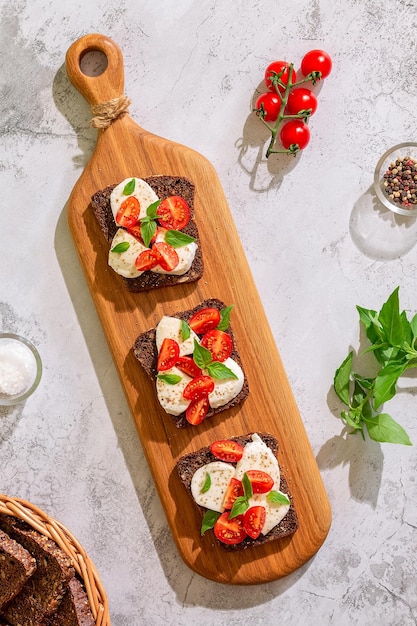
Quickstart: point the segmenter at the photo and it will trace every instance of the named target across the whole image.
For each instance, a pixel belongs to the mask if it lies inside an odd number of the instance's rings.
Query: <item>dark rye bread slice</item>
[[[63,599],[59,606],[57,611],[48,625],[49,626],[95,626],[95,621],[92,614],[86,593],[81,583],[77,577],[73,577],[69,582],[68,586]]]
[[[240,544],[229,545],[222,543],[215,538],[215,541],[226,550],[231,551],[240,551],[280,539],[293,534],[298,529],[298,518],[294,506],[287,482],[281,470],[280,472],[280,483],[279,490],[288,495],[291,503],[289,511],[279,524],[274,527],[267,535],[262,535],[257,539],[253,539],[247,536]],[[191,489],[191,484],[192,478],[196,470],[208,463],[218,460],[211,452],[209,447],[205,447],[195,452],[185,455],[178,460],[177,465],[177,470],[180,478],[192,498]],[[277,456],[278,448],[278,444],[277,440],[272,434],[259,432],[257,434],[272,451],[275,456]],[[253,433],[248,433],[250,434],[228,438],[239,443],[244,446],[251,441]],[[203,515],[207,509],[197,505]]]
[[[13,626],[40,626],[47,625],[51,616],[55,613],[64,595],[67,586],[70,580],[74,575],[74,570],[70,558],[58,547],[56,543],[35,530],[22,520],[13,517],[0,514],[0,527],[16,541],[22,545],[36,560],[37,566],[36,571],[26,583],[19,594],[8,604],[3,612],[4,618]]]
[[[5,605],[11,601],[21,590],[36,569],[36,561],[26,549],[8,535],[5,531],[0,530],[0,612],[4,609]]]
[[[133,351],[135,356],[152,381],[155,383],[157,374],[157,359],[158,355],[156,345],[156,328],[152,328],[138,336],[133,347]],[[248,395],[249,391],[249,386],[240,356],[237,347],[231,324],[226,331],[231,336],[233,343],[233,350],[231,356],[240,366],[244,374],[244,383],[242,389],[238,395],[226,404],[217,408],[209,408],[205,420],[213,415],[234,407],[243,402]],[[226,306],[222,301],[212,298],[204,301],[192,309],[170,314],[171,317],[176,317],[185,321],[189,322],[192,316],[198,311],[207,307],[213,307],[219,310],[226,308]],[[173,420],[177,428],[183,428],[190,425],[185,416],[185,412],[177,416],[173,415],[169,415]]]
[[[155,192],[161,200],[173,195],[177,195],[183,197],[189,205],[191,213],[191,219],[182,232],[194,237],[198,246],[193,262],[188,272],[181,276],[161,274],[150,271],[144,272],[141,276],[134,278],[119,277],[130,292],[138,292],[147,291],[167,286],[197,281],[202,276],[204,269],[203,259],[198,229],[194,217],[194,197],[195,187],[191,181],[183,177],[163,176],[151,176],[143,179]],[[118,228],[114,220],[110,205],[110,195],[116,184],[96,192],[91,199],[91,207],[107,242],[109,246]]]

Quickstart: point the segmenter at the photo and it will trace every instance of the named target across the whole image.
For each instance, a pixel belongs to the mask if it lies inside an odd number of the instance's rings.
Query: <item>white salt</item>
[[[36,361],[30,349],[16,341],[11,340],[0,344],[0,393],[8,395],[22,394],[32,383],[36,372]]]

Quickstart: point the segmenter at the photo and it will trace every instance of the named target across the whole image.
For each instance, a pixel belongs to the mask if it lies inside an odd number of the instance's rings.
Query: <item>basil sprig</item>
[[[238,378],[234,372],[222,363],[217,361],[213,361],[212,356],[210,351],[199,344],[195,338],[194,340],[194,346],[193,359],[196,365],[202,370],[206,370],[211,377],[218,380],[234,379]]]
[[[370,344],[365,353],[372,351],[380,368],[375,376],[363,376],[353,370],[353,350],[349,353],[335,373],[333,385],[336,393],[347,409],[341,412],[341,419],[356,432],[360,432],[364,439],[364,429],[366,429],[370,438],[376,441],[408,445],[412,444],[405,430],[389,414],[379,411],[382,405],[396,395],[398,379],[408,370],[417,367],[417,314],[409,321],[405,311],[400,312],[399,303],[399,287],[397,287],[383,305],[379,312],[358,306],[356,308]]]

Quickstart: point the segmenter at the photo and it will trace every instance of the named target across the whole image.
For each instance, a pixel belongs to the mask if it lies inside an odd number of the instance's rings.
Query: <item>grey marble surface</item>
[[[0,123],[1,237],[0,328],[25,335],[38,346],[45,370],[39,389],[24,405],[0,410],[0,491],[35,503],[70,528],[95,562],[108,594],[113,626],[178,624],[231,625],[278,624],[339,626],[358,625],[410,626],[417,623],[417,496],[415,447],[380,444],[346,436],[338,416],[341,407],[332,391],[333,374],[350,347],[357,351],[361,341],[356,305],[378,309],[398,284],[402,308],[416,313],[416,219],[398,218],[377,204],[372,190],[373,170],[380,155],[394,143],[416,140],[415,115],[417,84],[415,76],[417,5],[415,0],[301,0],[295,4],[273,0],[221,3],[212,0],[138,1],[0,0]],[[110,36],[123,48],[127,94],[132,98],[131,116],[150,132],[194,148],[213,162],[222,183],[313,448],[333,509],[333,523],[326,541],[312,561],[282,580],[254,587],[228,587],[197,576],[182,562],[172,539],[66,225],[65,204],[97,141],[87,104],[67,80],[64,65],[65,53],[73,41],[92,31]],[[298,159],[263,158],[267,134],[250,110],[268,62],[280,58],[298,63],[306,50],[324,47],[334,58],[333,74],[319,88],[319,108],[311,123],[311,144]],[[416,377],[408,376],[388,408],[416,443]]]

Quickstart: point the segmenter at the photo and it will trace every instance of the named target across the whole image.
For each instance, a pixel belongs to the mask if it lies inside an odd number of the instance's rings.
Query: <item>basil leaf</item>
[[[223,330],[224,331],[228,328],[230,321],[230,316],[231,312],[235,305],[231,305],[227,307],[220,310],[220,321],[217,327],[219,330]]]
[[[378,320],[378,316],[376,311],[357,306],[357,309],[359,313],[361,323],[362,323],[366,331],[366,335],[371,342],[374,343],[383,337],[381,330],[381,326]]]
[[[402,323],[399,310],[399,287],[397,287],[389,297],[382,307],[378,317],[379,321],[382,326],[387,341],[392,345],[399,346],[402,340],[403,332]]]
[[[389,364],[382,368],[375,379],[374,392],[374,408],[376,409],[395,395],[396,391],[396,386],[398,379],[403,373],[407,367],[407,362],[399,364],[395,362]]]
[[[351,351],[336,371],[334,378],[334,388],[336,393],[339,398],[345,405],[349,406],[350,402],[350,378],[352,367],[353,351]]]
[[[220,380],[234,379],[238,379],[238,376],[229,368],[222,363],[217,361],[213,361],[205,366],[210,376],[215,379]]]
[[[181,334],[183,341],[186,341],[190,336],[190,327],[188,324],[188,323],[183,320],[181,320]]]
[[[195,241],[195,238],[188,235],[179,231],[173,230],[168,230],[165,235],[165,241],[174,248],[177,248],[185,246]]]
[[[266,499],[270,502],[275,504],[286,505],[290,505],[290,501],[287,495],[279,491],[273,491],[275,490],[271,491],[267,494]]]
[[[145,246],[148,248],[150,247],[150,243],[152,239],[155,234],[157,226],[155,221],[144,218],[141,222],[140,227],[142,238]]]
[[[122,253],[128,250],[130,246],[130,243],[125,241],[126,242],[121,242],[115,246],[111,249],[111,252],[116,253]]]
[[[133,178],[124,186],[122,194],[127,196],[131,195],[135,190],[136,180]]]
[[[203,517],[201,531],[201,536],[203,536],[207,530],[209,530],[213,528],[217,520],[220,516],[221,514],[218,512],[207,510]]]
[[[246,472],[243,475],[242,480],[242,484],[244,492],[244,496],[248,499],[252,497],[253,496],[253,492],[251,483],[249,478]]]
[[[249,507],[249,503],[248,499],[244,496],[239,496],[235,501],[229,515],[229,518],[231,518],[244,514]]]
[[[182,379],[183,378],[179,375],[175,374],[157,374],[157,378],[170,385],[175,385],[179,383]]]
[[[157,219],[158,215],[157,214],[157,210],[162,200],[158,200],[148,206],[146,212],[147,217],[153,220]]]
[[[193,359],[197,366],[201,369],[207,369],[207,366],[212,362],[212,357],[210,351],[205,348],[198,343],[196,339],[194,339],[194,344]]]
[[[207,472],[206,471],[206,476],[203,484],[201,489],[201,493],[205,493],[210,489],[211,485],[211,478],[209,473]]]
[[[413,341],[414,343],[417,337],[417,313],[412,319],[410,323],[410,325],[412,333],[413,339]]]
[[[382,413],[370,419],[364,419],[370,438],[375,441],[408,445],[412,445],[412,444],[405,430],[387,414]]]

